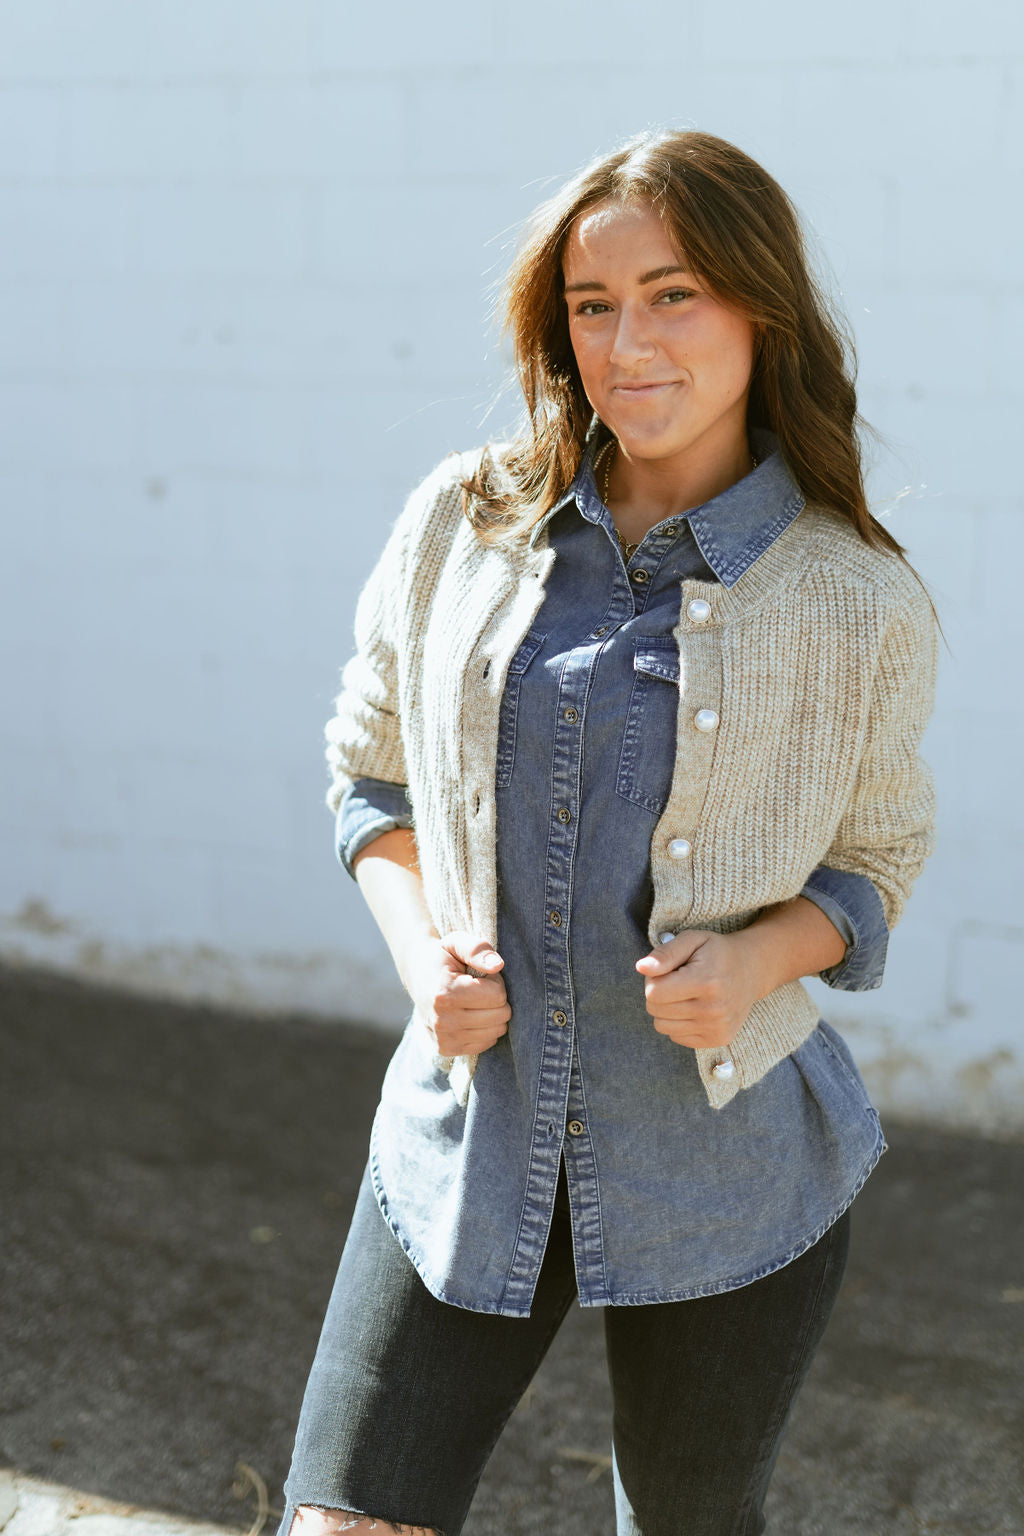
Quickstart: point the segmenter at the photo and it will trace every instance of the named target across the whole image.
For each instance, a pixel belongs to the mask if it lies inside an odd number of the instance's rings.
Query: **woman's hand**
[[[800,896],[768,908],[745,928],[726,935],[702,930],[684,931],[636,962],[636,968],[645,978],[647,1009],[654,1019],[655,1028],[679,1044],[695,1048],[719,1048],[730,1045],[755,1003],[780,986],[837,964],[846,954],[846,943],[833,924],[815,903]]]
[[[414,831],[397,827],[377,836],[352,859],[357,881],[388,944],[400,978],[441,1055],[479,1054],[494,1045],[506,1032],[511,1013],[500,974],[505,962],[484,939],[464,932],[452,932],[439,938],[425,901]]]
[[[405,953],[404,979],[419,1014],[442,1056],[481,1053],[495,1044],[507,1031],[511,1013],[501,972],[505,962],[486,941],[464,932],[453,932],[441,937],[433,935],[417,939]]]
[[[765,993],[760,965],[744,938],[746,930],[728,935],[694,929],[680,934],[636,962],[636,969],[644,976],[647,1011],[653,1017],[655,1029],[679,1044],[695,1049],[728,1046],[738,1032],[755,1002]]]

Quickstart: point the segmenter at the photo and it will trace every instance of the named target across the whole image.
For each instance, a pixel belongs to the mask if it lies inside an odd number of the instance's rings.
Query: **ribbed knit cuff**
[[[818,1007],[800,982],[790,982],[774,990],[755,1004],[740,1030],[727,1048],[699,1049],[695,1052],[700,1075],[710,1107],[721,1109],[742,1089],[749,1088],[759,1081],[780,1061],[801,1045],[816,1028],[820,1017]],[[716,1077],[714,1069],[726,1059],[732,1060],[733,1073],[725,1077]]]

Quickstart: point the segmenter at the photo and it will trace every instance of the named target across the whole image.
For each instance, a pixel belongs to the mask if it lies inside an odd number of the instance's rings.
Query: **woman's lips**
[[[621,384],[612,386],[612,391],[627,397],[644,398],[675,387],[679,381],[658,381],[644,384]]]

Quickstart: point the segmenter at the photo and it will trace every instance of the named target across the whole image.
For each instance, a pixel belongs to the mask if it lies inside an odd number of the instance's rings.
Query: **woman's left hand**
[[[719,1048],[729,1045],[741,1027],[755,1002],[765,994],[755,954],[745,941],[743,930],[727,935],[694,929],[680,934],[636,962],[636,968],[645,978],[646,1005],[656,1030],[681,1045],[693,1048]]]

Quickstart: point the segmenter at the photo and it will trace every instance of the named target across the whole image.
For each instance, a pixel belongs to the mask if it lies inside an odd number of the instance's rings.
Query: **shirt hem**
[[[872,1106],[868,1111],[877,1126],[875,1142],[846,1199],[808,1236],[797,1242],[784,1256],[772,1260],[741,1277],[731,1277],[700,1286],[668,1290],[600,1293],[577,1291],[578,1304],[582,1307],[654,1305],[702,1298],[742,1288],[782,1269],[813,1247],[850,1207],[888,1147],[877,1113]],[[391,1213],[375,1148],[375,1137],[371,1134],[369,1165],[375,1197],[382,1216],[431,1295],[438,1301],[472,1312],[518,1318],[530,1317],[533,1295],[527,1308],[511,1307],[507,1304],[465,1300],[452,1294],[430,1271]]]
[[[415,1269],[426,1288],[436,1300],[461,1309],[484,1314],[528,1319],[531,1307],[511,1308],[500,1303],[471,1302],[455,1296],[434,1276],[391,1214],[372,1135],[371,1137],[369,1165],[373,1190],[381,1215]]]
[[[876,1112],[872,1108],[869,1112],[875,1120],[877,1131],[875,1143],[848,1196],[836,1210],[807,1237],[801,1240],[782,1257],[771,1261],[742,1277],[727,1278],[707,1285],[666,1291],[611,1292],[605,1295],[579,1293],[580,1307],[647,1305],[689,1300],[720,1294],[749,1285],[785,1267],[813,1247],[850,1207],[888,1147]]]

